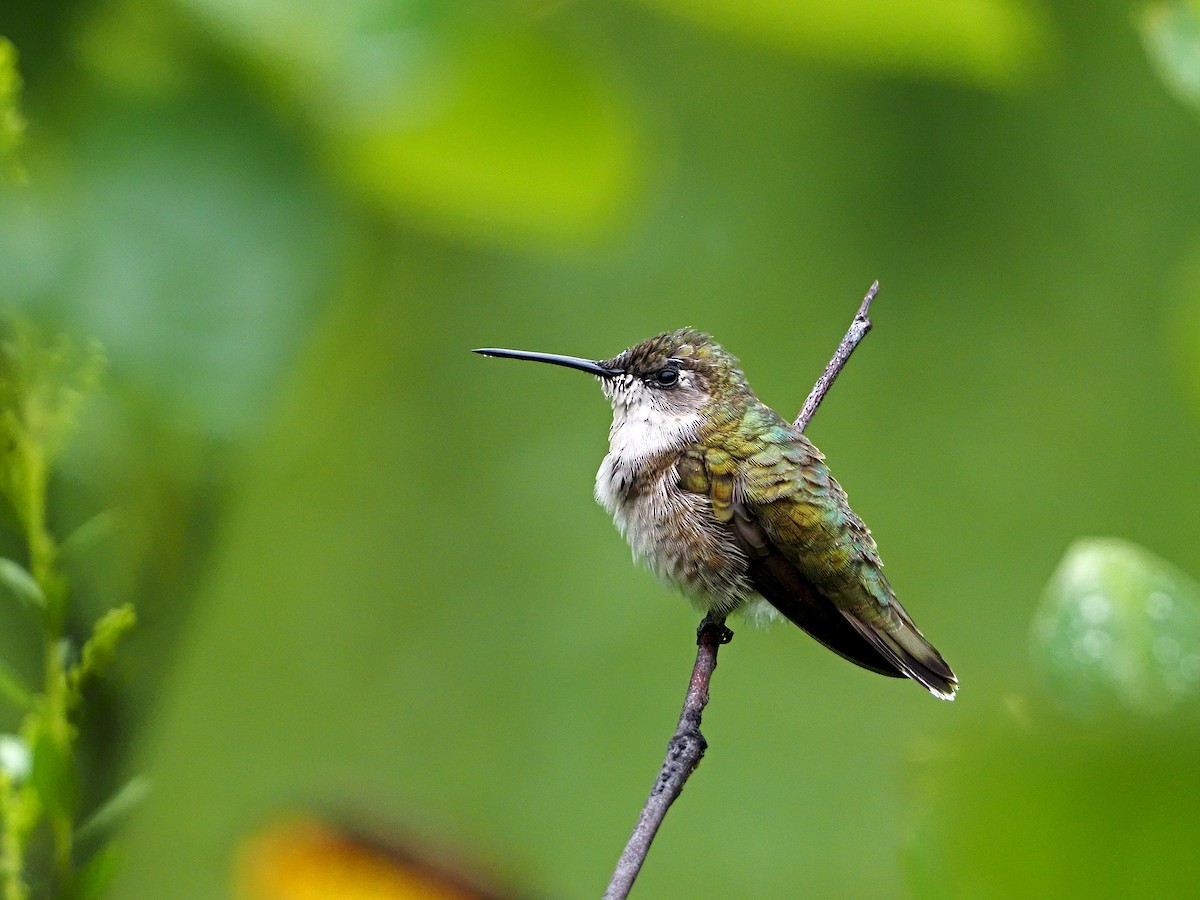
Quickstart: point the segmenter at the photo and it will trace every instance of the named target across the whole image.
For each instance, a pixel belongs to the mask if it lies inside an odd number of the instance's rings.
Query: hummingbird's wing
[[[749,575],[757,591],[784,615],[823,644],[858,665],[881,674],[913,678],[939,697],[952,698],[957,687],[956,677],[935,648],[923,637],[897,599],[883,574],[877,549],[868,529],[850,508],[844,491],[828,471],[821,453],[802,435],[780,421],[779,426],[751,441],[740,440],[724,449],[703,450],[703,465],[715,518],[727,524],[749,561]]]

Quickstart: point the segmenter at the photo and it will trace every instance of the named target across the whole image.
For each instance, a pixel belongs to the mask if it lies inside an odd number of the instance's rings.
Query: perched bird
[[[831,474],[820,451],[800,431],[756,398],[735,358],[705,333],[686,328],[648,339],[607,360],[595,361],[553,354],[501,349],[476,350],[483,355],[540,361],[595,374],[614,411],[608,451],[596,475],[595,495],[639,557],[666,583],[679,588],[711,616],[753,611],[764,601],[830,649],[860,666],[887,676],[912,678],[941,699],[954,699],[957,677],[935,648],[920,633],[889,585],[871,533],[849,506],[845,492]]]

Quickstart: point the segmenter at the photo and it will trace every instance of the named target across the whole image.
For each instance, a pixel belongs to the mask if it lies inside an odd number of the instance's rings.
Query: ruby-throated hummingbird
[[[634,550],[662,580],[681,589],[708,613],[723,616],[738,610],[753,613],[764,601],[833,651],[864,668],[887,676],[913,678],[941,699],[954,699],[958,679],[936,649],[923,637],[888,585],[871,532],[850,508],[844,490],[831,475],[820,451],[797,429],[756,398],[734,358],[705,333],[686,329],[656,336],[603,361],[526,351],[487,348],[474,351],[485,355],[537,361],[578,369],[596,376],[613,409],[609,451],[596,474],[595,494]]]

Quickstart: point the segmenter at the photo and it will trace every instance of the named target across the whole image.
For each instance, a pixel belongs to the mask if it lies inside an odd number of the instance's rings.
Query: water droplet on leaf
[[[1032,626],[1031,639],[1035,664],[1044,673],[1056,697],[1075,714],[1088,718],[1132,711],[1149,715],[1168,712],[1200,694],[1200,587],[1183,572],[1139,546],[1116,539],[1084,539],[1071,546],[1047,586]]]

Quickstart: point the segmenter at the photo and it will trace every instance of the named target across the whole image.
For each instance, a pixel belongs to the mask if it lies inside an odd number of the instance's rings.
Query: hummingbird
[[[885,575],[872,533],[850,507],[844,490],[832,476],[823,455],[802,432],[757,398],[735,358],[705,333],[690,328],[659,334],[605,360],[496,348],[475,350],[482,355],[540,362],[576,369],[596,376],[613,412],[608,451],[595,477],[595,498],[611,515],[634,552],[662,581],[680,590],[711,617],[739,612],[755,616],[776,611],[834,652],[861,667],[886,676],[913,679],[941,699],[954,700],[957,676],[899,603]]]

